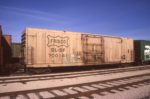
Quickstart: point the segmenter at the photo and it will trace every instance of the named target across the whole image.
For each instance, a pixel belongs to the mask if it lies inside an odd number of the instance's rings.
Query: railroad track
[[[58,87],[49,88],[37,89],[31,90],[19,91],[11,92],[1,93],[0,95],[0,99],[51,99],[49,98],[56,99],[94,99],[99,99],[99,98],[104,96],[108,94],[114,94],[118,92],[123,91],[129,90],[135,88],[141,87],[142,86],[146,86],[150,85],[150,73],[145,74],[133,76],[120,78],[119,78],[108,80],[94,82],[78,84],[74,85],[70,85]]]
[[[46,74],[36,75],[20,76],[5,77],[1,77],[0,80],[0,84],[15,83],[19,82],[24,83],[28,82],[29,81],[33,81],[46,80],[57,79],[72,78],[77,77],[88,76],[97,75],[101,75],[115,73],[123,72],[132,71],[143,70],[150,69],[150,66],[148,65],[144,65],[146,66],[129,67],[123,68],[107,69],[103,70],[99,70],[83,71],[77,72],[61,73]]]

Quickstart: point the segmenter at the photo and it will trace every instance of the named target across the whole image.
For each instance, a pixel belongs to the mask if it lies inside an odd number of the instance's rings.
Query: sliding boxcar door
[[[103,63],[103,48],[102,37],[100,36],[93,35],[83,34],[82,37],[83,54],[84,59],[84,63],[87,64],[99,64]]]

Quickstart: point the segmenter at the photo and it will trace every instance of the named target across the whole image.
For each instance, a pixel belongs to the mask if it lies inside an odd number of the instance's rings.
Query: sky
[[[21,35],[23,31],[26,27],[39,28],[44,28],[54,30],[61,30],[78,32],[82,32],[94,34],[107,35],[118,36],[129,37],[135,39],[139,39],[150,40],[150,0],[0,0],[0,25],[2,25],[3,33],[4,34],[8,34],[12,35],[12,41],[15,42],[21,42]]]

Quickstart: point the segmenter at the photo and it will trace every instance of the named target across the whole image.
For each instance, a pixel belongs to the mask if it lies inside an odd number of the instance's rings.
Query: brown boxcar
[[[27,68],[31,68],[50,67],[54,67],[75,66],[95,65],[108,64],[128,63],[132,63],[134,61],[133,52],[134,51],[133,44],[133,40],[129,38],[119,37],[108,36],[89,34],[76,32],[60,31],[55,30],[39,29],[31,28],[27,28],[23,31],[22,40],[22,54],[24,62]]]
[[[7,45],[11,47],[12,38],[11,35],[3,35],[4,38],[6,43],[7,43]]]
[[[7,71],[11,70],[7,64],[10,64],[11,60],[11,35],[3,35],[1,25],[0,27],[0,74],[8,74],[9,72]]]
[[[3,63],[5,64],[9,64],[11,61],[11,35],[3,35],[2,37],[2,41],[3,55]]]
[[[3,64],[3,60],[2,49],[2,29],[0,25],[0,66],[4,65]]]

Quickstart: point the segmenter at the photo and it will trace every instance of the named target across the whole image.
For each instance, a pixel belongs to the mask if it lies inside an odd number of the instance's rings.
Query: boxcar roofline
[[[31,29],[39,30],[42,31],[40,30],[45,31],[50,31],[55,32],[53,31],[62,32],[69,32],[74,33],[79,33],[85,35],[83,34],[87,35],[98,36],[109,37],[113,38],[117,38],[121,39],[122,37],[107,35],[99,34],[95,34],[87,32],[86,33],[84,32],[77,32],[73,31],[73,32],[72,31],[58,30],[51,30],[43,28],[32,28],[26,27],[24,31],[22,33],[23,36],[25,33],[29,33],[27,31]],[[127,37],[123,37],[124,38],[130,39],[132,38]]]

